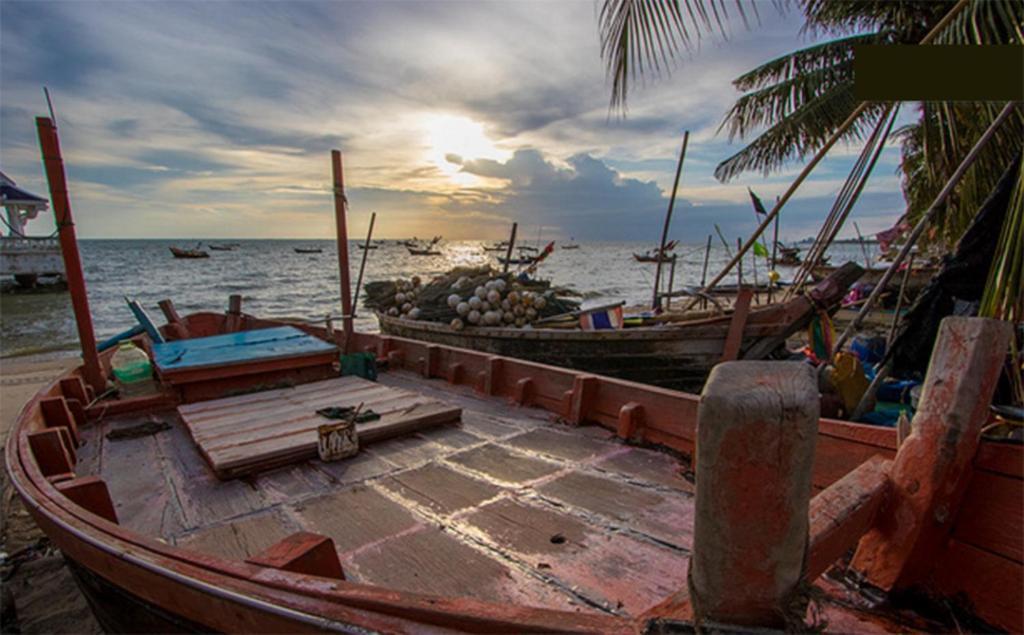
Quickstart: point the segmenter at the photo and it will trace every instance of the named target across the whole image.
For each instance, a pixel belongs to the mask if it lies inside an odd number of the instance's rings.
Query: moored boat
[[[295,253],[302,254],[318,254],[323,252],[323,249],[318,247],[295,247],[293,249]]]
[[[906,293],[912,297],[925,287],[938,270],[938,268],[930,265],[914,266],[907,278],[906,287]],[[859,281],[864,284],[877,285],[888,270],[884,268],[872,268],[864,271]],[[815,281],[824,279],[836,270],[836,266],[820,265],[812,268],[811,275]],[[889,287],[897,289],[902,282],[904,272],[898,272],[890,282]]]
[[[210,257],[209,253],[198,248],[190,249],[180,248],[171,246],[169,248],[172,254],[175,258],[188,259],[197,259],[208,258]]]
[[[559,328],[466,327],[457,331],[448,324],[409,319],[377,313],[381,331],[385,334],[527,360],[667,387],[699,390],[710,369],[724,357],[729,339],[733,339],[737,359],[761,359],[776,351],[790,335],[807,326],[819,310],[835,310],[850,284],[860,276],[861,268],[849,263],[805,295],[796,296],[784,304],[750,308],[739,315],[728,313],[717,316],[675,321],[670,314],[660,325],[596,331]]]

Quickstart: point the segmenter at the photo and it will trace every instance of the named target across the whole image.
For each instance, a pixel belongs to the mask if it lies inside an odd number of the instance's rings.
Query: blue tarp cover
[[[285,357],[308,355],[335,351],[336,347],[291,326],[284,326],[154,344],[152,348],[155,365],[161,371],[171,371],[243,363]]]

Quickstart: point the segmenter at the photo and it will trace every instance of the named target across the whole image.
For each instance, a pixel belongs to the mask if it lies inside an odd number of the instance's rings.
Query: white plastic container
[[[156,385],[152,378],[153,368],[148,355],[128,339],[119,343],[118,349],[111,358],[112,370],[120,393],[123,398],[148,395],[156,392]]]

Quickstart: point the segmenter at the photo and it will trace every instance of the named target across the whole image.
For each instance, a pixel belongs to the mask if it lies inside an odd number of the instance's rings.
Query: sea
[[[230,294],[241,294],[245,312],[263,317],[314,320],[341,315],[337,248],[334,240],[218,240],[214,243],[237,242],[235,251],[210,251],[210,259],[174,259],[168,247],[193,248],[201,241],[150,239],[145,240],[80,240],[80,249],[97,340],[101,341],[136,325],[125,299],[139,300],[158,324],[164,321],[156,302],[169,297],[180,314],[201,311],[225,311]],[[637,262],[632,255],[650,250],[652,243],[608,242],[582,242],[577,250],[563,250],[558,247],[539,267],[536,276],[577,293],[587,307],[625,300],[629,306],[651,303],[656,264]],[[49,292],[0,294],[0,357],[70,354],[79,347],[68,293]],[[482,250],[494,241],[445,241],[438,247],[442,256],[411,256],[400,241],[388,240],[366,253],[363,283],[419,276],[425,280],[458,266],[499,265],[495,257],[502,254]],[[701,286],[706,243],[678,245],[673,288]],[[829,253],[833,265],[852,260],[863,264],[866,258],[859,244],[834,244]],[[744,282],[766,282],[768,269],[764,260],[751,255],[743,263]],[[708,279],[730,259],[732,253],[719,241],[708,252]],[[348,247],[353,293],[364,253],[353,240]],[[378,330],[376,319],[359,301],[356,324],[358,330],[373,332]],[[874,261],[878,255],[875,243],[866,245],[868,258]],[[322,253],[296,253],[295,248],[322,248]],[[786,281],[794,270],[780,266],[779,273]],[[735,283],[738,275],[734,270],[723,283]],[[662,289],[668,282],[668,266],[664,267]]]

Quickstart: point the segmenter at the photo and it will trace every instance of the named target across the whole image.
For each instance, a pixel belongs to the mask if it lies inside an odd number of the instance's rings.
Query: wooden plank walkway
[[[460,421],[461,409],[413,391],[381,385],[358,377],[348,376],[282,389],[273,390],[178,406],[178,413],[199,449],[219,479],[228,479],[313,458],[317,453],[317,427],[332,421],[315,413],[318,409],[335,406],[362,406],[381,415],[379,420],[357,424],[360,445],[372,443],[436,425]]]

